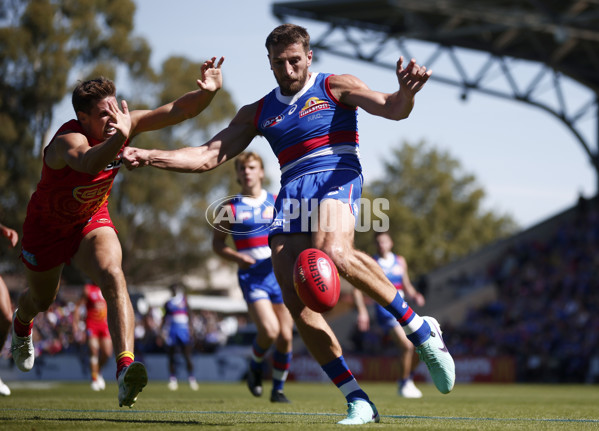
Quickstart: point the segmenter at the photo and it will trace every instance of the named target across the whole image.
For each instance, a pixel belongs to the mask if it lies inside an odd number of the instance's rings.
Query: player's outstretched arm
[[[174,125],[198,115],[210,104],[216,93],[222,86],[222,76],[221,67],[224,61],[224,56],[217,61],[217,57],[213,57],[202,64],[201,72],[202,77],[196,81],[199,90],[192,91],[185,94],[174,101],[153,110],[137,110],[131,112],[133,127],[131,137],[143,132],[155,130]]]
[[[186,147],[174,150],[143,149],[134,147],[126,147],[123,152],[123,160],[128,170],[146,166],[151,166],[167,170],[186,173],[200,173],[213,169],[238,155],[250,144],[253,138],[258,134],[253,124],[253,120],[258,104],[257,102],[252,105],[247,105],[242,108],[228,126],[203,145],[196,147]]]
[[[420,91],[431,75],[432,71],[423,66],[418,65],[413,58],[404,69],[402,56],[397,62],[396,73],[399,85],[399,90],[393,93],[383,93],[369,89],[364,82],[351,75],[336,75],[331,77],[329,81],[332,92],[340,101],[351,106],[360,107],[370,114],[394,120],[400,120],[408,117],[413,107],[415,94]]]

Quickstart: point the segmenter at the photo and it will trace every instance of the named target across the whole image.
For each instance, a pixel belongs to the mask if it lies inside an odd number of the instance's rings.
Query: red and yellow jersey
[[[107,304],[102,294],[101,290],[97,285],[91,284],[86,284],[84,288],[85,290],[87,316],[86,319],[86,325],[90,326],[90,324],[106,324],[107,320]]]
[[[89,174],[77,171],[68,166],[61,169],[53,169],[47,166],[44,159],[41,177],[36,189],[32,196],[27,209],[27,222],[34,226],[60,230],[72,228],[84,224],[107,203],[114,179],[122,163],[121,159],[118,157],[101,172],[97,174]],[[71,120],[60,127],[53,139],[60,134],[72,132],[84,134],[91,147],[102,143],[86,135],[78,120]],[[123,147],[128,145],[127,141]]]

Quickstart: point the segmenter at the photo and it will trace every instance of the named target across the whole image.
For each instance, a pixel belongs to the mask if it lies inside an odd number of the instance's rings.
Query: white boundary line
[[[154,414],[188,414],[207,415],[211,414],[222,415],[252,415],[307,416],[345,416],[345,414],[333,413],[315,413],[293,412],[270,412],[248,411],[170,411],[148,410],[101,410],[79,409],[11,408],[0,408],[0,412],[16,411],[27,412],[60,412],[83,413],[105,413]],[[480,417],[453,417],[431,416],[401,415],[381,415],[381,418],[405,419],[443,420],[466,421],[528,422],[581,423],[599,423],[599,419],[579,419],[557,418],[502,418]]]

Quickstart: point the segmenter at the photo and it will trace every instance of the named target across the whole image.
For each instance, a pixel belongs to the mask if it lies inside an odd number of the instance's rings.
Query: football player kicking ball
[[[133,137],[142,132],[160,129],[196,116],[206,108],[222,85],[221,68],[223,57],[217,62],[215,57],[203,63],[201,80],[197,80],[198,90],[187,93],[176,100],[153,110],[137,110],[129,112],[126,102],[117,103],[114,82],[101,78],[80,83],[73,92],[72,101],[77,118],[62,125],[44,150],[41,179],[29,202],[23,228],[22,255],[28,287],[20,296],[14,315],[11,351],[15,363],[21,371],[30,371],[34,364],[34,348],[31,334],[35,315],[48,309],[57,296],[64,264],[72,263],[100,287],[107,304],[108,324],[116,355],[119,405],[132,406],[147,383],[147,374],[144,364],[134,361],[134,315],[122,267],[122,249],[108,211],[108,199],[113,182],[121,163],[121,153]]]
[[[404,69],[403,57],[398,60],[396,72],[398,91],[389,94],[371,90],[359,79],[351,75],[337,75],[311,72],[312,53],[306,29],[292,24],[284,24],[274,29],[266,39],[269,63],[279,86],[260,100],[241,108],[228,126],[204,145],[169,151],[128,148],[124,155],[131,167],[150,165],[155,167],[183,172],[203,172],[214,168],[241,153],[256,136],[264,136],[278,158],[281,169],[281,186],[275,205],[276,214],[269,236],[274,270],[285,301],[304,343],[324,371],[345,397],[348,405],[348,416],[338,423],[345,425],[362,424],[381,420],[375,406],[359,385],[346,364],[337,338],[322,315],[307,308],[294,290],[293,269],[297,256],[306,248],[318,248],[330,256],[342,276],[389,311],[398,321],[426,364],[437,387],[443,393],[451,392],[455,378],[454,362],[442,339],[440,330],[434,319],[417,315],[406,303],[380,267],[369,255],[354,248],[354,228],[362,186],[361,166],[358,152],[357,107],[371,114],[393,120],[407,119],[413,107],[415,95],[426,83],[431,73],[411,59]]]

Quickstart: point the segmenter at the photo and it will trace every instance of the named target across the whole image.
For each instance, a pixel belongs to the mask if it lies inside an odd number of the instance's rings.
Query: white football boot
[[[453,388],[455,381],[455,366],[454,361],[447,348],[443,340],[439,323],[432,317],[424,316],[423,318],[429,325],[431,329],[430,338],[421,345],[416,347],[416,351],[423,362],[427,365],[433,381],[438,390],[444,394],[449,393]]]
[[[380,417],[374,403],[361,399],[356,399],[348,404],[348,417],[336,423],[342,425],[359,425],[373,422],[377,423],[380,422]]]

